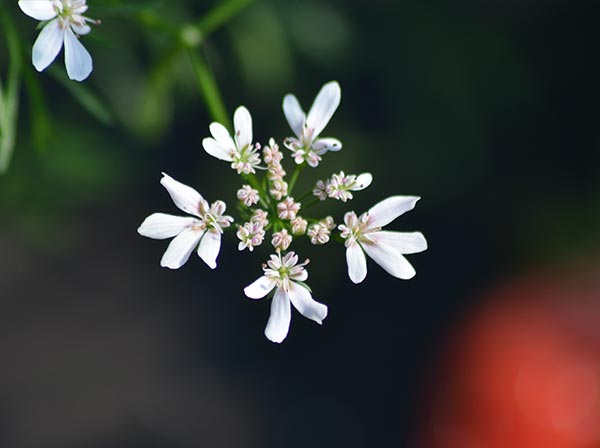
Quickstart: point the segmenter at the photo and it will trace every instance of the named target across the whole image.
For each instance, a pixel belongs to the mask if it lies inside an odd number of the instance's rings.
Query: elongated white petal
[[[417,273],[412,266],[403,255],[392,247],[384,244],[362,244],[362,246],[367,255],[373,259],[378,264],[387,272],[394,277],[407,280],[413,277]]]
[[[187,262],[191,254],[201,239],[203,232],[202,230],[196,230],[192,228],[186,229],[171,241],[161,260],[161,266],[173,269],[177,269]]]
[[[265,336],[271,341],[277,343],[281,343],[286,337],[288,333],[291,319],[291,309],[289,297],[282,288],[277,288],[271,304],[270,316],[265,329]]]
[[[201,204],[204,200],[198,192],[192,188],[177,181],[171,177],[162,172],[163,176],[160,182],[167,190],[176,206],[181,210],[193,215],[200,217],[200,208]]]
[[[92,57],[72,31],[70,27],[67,27],[64,34],[65,56],[65,63],[68,77],[72,80],[79,81],[83,81],[89,76],[93,68]]]
[[[308,127],[314,129],[313,134],[314,138],[316,138],[326,126],[339,105],[341,98],[341,90],[339,85],[336,81],[332,81],[323,86],[317,95],[310,109],[306,122]]]
[[[291,94],[287,94],[284,98],[283,103],[283,108],[284,114],[290,127],[296,136],[300,139],[302,138],[303,127],[304,127],[306,120],[306,115],[300,105],[298,100],[295,96]]]
[[[329,151],[338,151],[342,149],[342,143],[338,139],[332,138],[322,138],[315,141],[312,145],[313,150],[319,155],[322,155]]]
[[[303,316],[320,324],[326,318],[328,311],[327,306],[314,300],[311,295],[308,289],[301,285],[290,281],[290,286],[288,291],[288,295],[292,304]]]
[[[394,249],[402,254],[410,254],[422,252],[427,249],[427,242],[424,236],[421,232],[406,232],[384,231],[378,231],[370,235],[370,237],[376,245],[377,244],[390,246]]]
[[[276,283],[271,277],[262,276],[244,289],[244,292],[247,297],[253,299],[260,299],[266,296],[275,287]]]
[[[234,152],[234,150],[228,147],[222,146],[219,142],[212,138],[208,137],[203,139],[202,143],[203,147],[208,154],[220,160],[228,161],[229,162],[233,161],[232,155]]]
[[[212,269],[215,269],[217,267],[216,260],[218,256],[220,250],[221,242],[221,233],[214,229],[209,229],[204,235],[200,242],[198,249],[198,254],[203,261]]]
[[[44,21],[49,20],[56,17],[57,13],[52,2],[49,0],[22,0],[18,2],[18,4],[21,10],[27,15],[37,20]]]
[[[349,277],[353,283],[357,284],[362,282],[366,277],[367,273],[367,269],[366,258],[363,251],[358,243],[354,243],[346,249],[346,257]]]
[[[176,216],[160,213],[154,213],[146,218],[137,230],[140,235],[150,238],[157,239],[164,239],[171,238],[179,234],[184,230],[194,225],[196,221],[194,218]]]
[[[88,34],[91,30],[91,27],[84,22],[83,23],[77,24],[71,24],[71,29],[78,35],[84,35]]]
[[[32,62],[37,71],[42,71],[52,63],[60,51],[64,41],[65,30],[61,28],[58,20],[53,20],[45,25],[35,42],[32,49]]]
[[[356,179],[356,183],[351,190],[355,191],[359,191],[364,189],[368,187],[372,182],[373,178],[371,174],[369,173],[361,173]]]
[[[414,196],[392,196],[380,202],[374,206],[368,211],[369,215],[369,219],[368,224],[369,228],[378,227],[383,227],[404,213],[413,209],[416,203],[421,198]]]
[[[234,120],[235,138],[237,145],[238,150],[241,150],[252,143],[253,134],[252,127],[252,120],[251,116],[249,112],[244,106],[239,106],[236,110],[234,114]]]

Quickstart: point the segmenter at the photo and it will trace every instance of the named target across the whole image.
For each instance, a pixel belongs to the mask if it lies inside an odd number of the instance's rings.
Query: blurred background
[[[599,14],[596,2],[583,0],[331,1],[304,0],[190,1],[97,1],[90,1],[88,15],[103,22],[81,40],[94,57],[94,72],[83,85],[66,80],[62,55],[47,72],[35,73],[28,60],[37,22],[23,15],[14,1],[2,1],[5,31],[8,23],[19,33],[23,61],[16,141],[10,165],[0,179],[0,446],[12,447],[319,447],[496,448],[600,448],[600,249]],[[291,135],[281,109],[282,96],[293,91],[307,109],[322,84],[335,78],[342,86],[342,103],[325,131],[343,142],[343,151],[327,155],[318,171],[303,174],[296,189],[304,190],[336,171],[373,173],[374,183],[349,204],[327,202],[313,211],[332,214],[338,223],[348,208],[361,212],[391,194],[421,195],[417,208],[388,226],[392,230],[424,232],[430,250],[408,257],[418,272],[412,281],[395,280],[370,261],[367,281],[354,286],[347,277],[343,247],[333,242],[321,248],[302,243],[295,249],[309,259],[310,284],[317,299],[329,305],[329,316],[321,327],[294,312],[289,337],[279,346],[263,338],[270,303],[246,300],[241,289],[260,275],[269,247],[239,254],[234,237],[224,240],[217,270],[211,271],[195,256],[179,271],[163,270],[158,263],[168,243],[141,238],[135,230],[150,212],[179,213],[159,182],[161,170],[200,191],[209,200],[224,199],[233,211],[240,180],[225,164],[207,155],[200,146],[212,117],[190,61],[165,25],[200,24],[181,33],[219,86],[229,118],[237,105],[246,105],[253,115],[255,139],[264,143]],[[0,41],[0,75],[5,79],[10,57],[4,34]]]

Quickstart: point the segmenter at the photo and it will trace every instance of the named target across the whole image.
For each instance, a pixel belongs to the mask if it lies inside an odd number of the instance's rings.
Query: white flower
[[[88,34],[91,30],[89,23],[97,23],[96,21],[83,16],[87,9],[86,0],[19,0],[18,5],[25,14],[35,19],[45,23],[33,46],[32,53],[32,62],[37,71],[41,72],[53,62],[64,45],[65,49],[65,62],[67,73],[69,78],[76,81],[83,81],[88,77],[93,68],[92,59],[89,53],[79,41],[78,36]]]
[[[267,226],[269,223],[268,216],[268,212],[265,211],[260,209],[256,209],[250,219],[250,222],[259,224],[263,227]]]
[[[308,278],[308,274],[304,267],[309,260],[297,265],[298,257],[294,252],[290,252],[282,258],[281,254],[271,255],[267,264],[262,266],[265,274],[244,289],[246,296],[252,299],[262,299],[275,288],[275,293],[272,300],[270,316],[265,329],[265,336],[273,342],[280,343],[285,339],[288,333],[291,319],[291,311],[290,302],[305,317],[321,324],[327,315],[327,306],[315,301],[307,288],[298,282],[303,282]]]
[[[285,96],[283,102],[283,110],[289,125],[296,136],[287,138],[283,144],[291,151],[296,163],[300,164],[306,161],[310,166],[315,167],[319,164],[322,155],[329,151],[339,151],[342,147],[341,141],[333,138],[318,138],[339,105],[341,97],[341,89],[337,82],[333,81],[324,85],[316,96],[307,116],[304,112],[295,96],[291,94]]]
[[[230,226],[233,221],[232,217],[223,215],[226,208],[225,202],[217,201],[210,205],[196,190],[177,181],[164,173],[161,183],[167,190],[176,206],[194,217],[184,217],[155,213],[146,218],[138,229],[140,235],[155,239],[163,239],[174,238],[168,247],[161,260],[161,266],[173,269],[179,268],[188,260],[191,253],[197,246],[198,256],[212,269],[216,269],[216,260],[220,250],[222,229]]]
[[[338,174],[333,174],[332,178],[329,180],[325,188],[327,195],[331,198],[345,202],[353,198],[351,191],[360,191],[368,187],[372,182],[372,175],[369,173],[364,173],[358,176],[354,175],[347,175],[342,171]]]
[[[394,196],[381,201],[359,217],[353,212],[346,213],[344,217],[345,225],[338,226],[345,243],[349,278],[355,283],[363,282],[367,274],[366,260],[364,252],[392,276],[402,279],[410,279],[417,273],[403,255],[422,252],[427,249],[427,243],[422,233],[418,232],[406,232],[382,231],[381,228],[388,224],[402,214],[413,209],[416,203],[421,198],[412,196]]]
[[[233,139],[223,124],[215,122],[211,123],[209,127],[212,137],[204,138],[202,142],[204,148],[207,153],[218,159],[231,162],[231,167],[236,170],[239,174],[243,173],[246,174],[255,173],[255,169],[260,165],[260,155],[258,151],[258,146],[253,145],[252,140],[253,136],[251,116],[249,112],[244,106],[239,106],[234,113],[234,122],[235,136]]]

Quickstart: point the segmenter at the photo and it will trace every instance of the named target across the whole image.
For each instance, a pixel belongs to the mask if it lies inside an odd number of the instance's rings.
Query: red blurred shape
[[[426,415],[419,438],[421,448],[600,448],[600,264],[591,268],[554,271],[537,274],[502,287],[482,300],[483,306],[473,311],[446,349],[425,394]]]

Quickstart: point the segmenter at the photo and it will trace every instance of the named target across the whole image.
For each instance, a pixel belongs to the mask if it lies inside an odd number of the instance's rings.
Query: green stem
[[[296,165],[288,186],[288,196],[291,196],[292,192],[297,180],[300,173],[306,165],[307,164],[303,163],[299,165]]]
[[[252,0],[227,0],[220,3],[192,25],[201,33],[201,40],[204,40],[208,36],[228,22],[242,10],[254,1]]]
[[[226,126],[231,130],[232,128],[220,91],[213,75],[208,68],[204,60],[194,49],[188,48],[186,51],[193,70],[196,76],[198,86],[211,116],[214,120]]]
[[[302,207],[303,210],[306,210],[310,208],[320,202],[320,200],[319,199],[315,197],[314,199],[308,202],[304,205]]]
[[[6,89],[6,93],[2,92],[0,99],[2,103],[2,114],[0,124],[0,128],[2,131],[0,138],[0,174],[5,172],[8,168],[14,147],[16,142],[17,126],[17,120],[19,105],[20,79],[21,67],[21,59],[18,36],[12,22],[5,11],[0,11],[1,17],[6,37],[9,57],[9,65]]]
[[[300,202],[301,202],[308,197],[312,195],[312,190],[310,190],[308,191],[302,195],[295,201]]]

